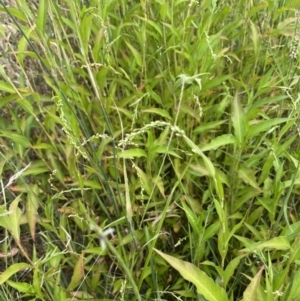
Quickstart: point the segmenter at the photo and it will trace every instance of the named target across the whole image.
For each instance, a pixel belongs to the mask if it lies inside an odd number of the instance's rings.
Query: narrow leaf
[[[15,93],[15,91],[14,87],[9,84],[5,82],[0,80],[0,91],[2,92]]]
[[[262,121],[251,126],[249,130],[249,137],[255,136],[262,132],[264,132],[270,130],[271,127],[276,126],[281,123],[288,122],[286,121],[291,121],[291,118],[275,118],[273,119]]]
[[[22,213],[20,208],[18,206],[21,195],[19,195],[11,204],[9,208],[10,214],[5,216],[7,224],[7,228],[11,233],[15,240],[16,239],[18,242],[20,238],[20,222]]]
[[[254,45],[253,50],[254,48],[255,57],[258,57],[259,53],[258,55],[260,45],[260,41],[261,39],[258,34],[258,31],[255,24],[254,23],[250,21],[251,29],[251,38],[253,42],[253,47]]]
[[[163,253],[155,249],[154,250],[162,257],[174,268],[180,273],[183,278],[193,283],[196,287],[199,294],[203,295],[206,300],[210,301],[229,301],[229,300],[224,289],[219,286],[205,273],[192,264],[173,257]]]
[[[236,143],[237,141],[236,137],[230,134],[226,134],[224,135],[218,136],[218,137],[214,139],[210,142],[205,145],[205,146],[200,148],[202,152],[214,149],[218,149],[220,147],[225,145],[232,144]]]
[[[68,291],[71,291],[77,287],[80,283],[84,275],[84,258],[83,254],[81,254],[76,263],[74,267],[73,275],[72,276],[71,281],[68,287]]]
[[[288,240],[287,237],[283,236],[279,236],[271,239],[256,246],[255,248],[256,250],[264,248],[267,248],[279,250],[287,250],[291,248]]]
[[[142,65],[142,58],[138,51],[129,43],[125,41],[125,42],[130,49],[134,57],[135,61],[139,66],[140,68]]]
[[[2,273],[1,272],[0,279],[0,285],[1,285],[7,281],[11,276],[22,270],[29,268],[31,268],[31,265],[24,263],[17,263],[10,266]]]
[[[224,272],[224,277],[223,281],[224,283],[224,287],[226,288],[229,281],[231,277],[232,277],[235,270],[239,264],[241,259],[245,256],[244,255],[240,255],[240,256],[235,257],[227,266]]]
[[[47,16],[48,0],[40,0],[39,3],[38,13],[37,15],[36,24],[37,30],[40,35],[40,36],[44,36],[45,32],[46,32],[45,29]]]
[[[183,137],[188,145],[191,147],[192,151],[202,157],[202,158],[207,169],[208,174],[212,177],[214,178],[215,176],[215,170],[214,166],[210,160],[206,157],[197,145],[191,140],[188,137],[184,136]]]
[[[9,131],[1,130],[0,132],[0,136],[9,138],[9,139],[15,143],[19,144],[24,147],[31,147],[30,141],[24,136]]]
[[[245,139],[246,134],[248,129],[248,123],[245,116],[244,112],[237,96],[237,94],[236,93],[233,104],[232,122],[234,129],[235,135],[237,139],[240,143],[243,143]]]
[[[34,242],[35,240],[36,225],[37,221],[39,204],[38,193],[38,188],[36,184],[28,193],[27,197],[26,208],[26,214],[30,231],[31,236],[33,240]]]
[[[284,236],[275,237],[267,241],[263,242],[253,242],[253,240],[240,236],[236,235],[232,235],[235,237],[243,243],[246,247],[246,249],[240,251],[247,252],[251,252],[256,251],[260,249],[266,248],[280,250],[289,250],[291,247],[289,242],[287,238]]]
[[[6,283],[19,292],[33,295],[34,293],[35,295],[35,291],[31,283],[21,282],[16,282],[9,280],[7,280]]]
[[[263,265],[256,275],[252,280],[244,292],[242,301],[258,301],[257,294],[257,293],[259,286],[261,277],[264,267]]]
[[[135,167],[135,168],[138,174],[138,176],[142,184],[143,190],[144,188],[146,192],[149,196],[151,193],[152,186],[151,184],[151,180],[143,170],[136,166]]]
[[[241,179],[247,184],[251,185],[254,188],[258,190],[260,190],[259,186],[256,181],[255,174],[254,176],[254,171],[246,166],[241,166],[238,171],[238,174]]]
[[[207,123],[202,124],[194,129],[193,132],[193,133],[197,134],[211,130],[215,130],[214,131],[220,127],[220,125],[224,124],[227,121],[225,120],[218,120],[220,121],[215,121]]]
[[[164,117],[170,120],[172,119],[170,115],[166,110],[158,108],[151,108],[147,109],[141,111],[144,113],[146,112],[156,114],[162,116],[160,117]]]
[[[147,155],[145,151],[141,149],[137,148],[132,148],[134,149],[125,150],[121,152],[118,153],[118,157],[121,158],[125,158],[125,159],[137,157],[139,158],[142,157],[147,157]]]

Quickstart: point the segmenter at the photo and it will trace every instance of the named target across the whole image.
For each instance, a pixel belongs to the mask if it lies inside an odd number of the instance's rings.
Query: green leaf
[[[216,130],[221,125],[225,123],[227,121],[225,120],[218,120],[220,121],[215,121],[207,123],[205,123],[197,127],[193,130],[193,133],[197,134],[211,130]]]
[[[215,170],[214,166],[211,161],[207,158],[196,144],[191,140],[188,137],[184,136],[183,137],[186,142],[191,148],[193,152],[201,156],[207,169],[208,174],[212,177],[214,178],[215,176]]]
[[[243,243],[243,245],[247,248],[242,251],[246,252],[250,252],[250,251],[255,249],[255,246],[258,244],[256,243],[252,240],[248,238],[242,236],[236,235],[232,235],[241,242]]]
[[[259,37],[257,29],[255,24],[250,20],[251,32],[252,32],[251,37],[251,38],[253,42],[253,46],[255,57],[258,57],[259,53],[260,42],[261,38]]]
[[[153,185],[151,185],[151,179],[149,179],[147,175],[143,170],[136,166],[135,167],[136,171],[137,169],[138,176],[140,180],[142,183],[143,190],[144,188],[146,192],[149,196],[151,193],[151,189]]]
[[[198,220],[197,216],[193,210],[184,202],[181,203],[183,204],[181,204],[184,210],[189,223],[191,226],[195,234],[198,236],[200,233],[199,234],[200,229],[198,224]]]
[[[0,279],[0,285],[4,284],[11,276],[25,269],[32,268],[31,265],[24,263],[17,263],[10,266],[2,273],[1,272]]]
[[[26,17],[19,9],[11,7],[6,7],[6,8],[10,13],[13,16],[19,19],[24,22],[27,22],[27,18]],[[5,13],[6,13],[6,10],[2,7],[0,5],[0,13],[1,11]]]
[[[142,58],[138,51],[130,44],[126,41],[125,42],[130,49],[134,57],[136,62],[139,66],[140,68],[142,65]]]
[[[83,50],[84,48],[84,54],[87,55],[88,55],[89,48],[90,42],[89,43],[90,38],[93,21],[94,17],[94,13],[89,11],[90,10],[92,10],[92,8],[83,11],[83,13],[84,15],[81,23],[80,30],[82,45]]]
[[[24,110],[26,110],[28,113],[33,114],[33,108],[30,102],[23,98],[22,99],[18,99],[18,104],[20,104]]]
[[[26,214],[29,227],[31,236],[33,240],[34,242],[35,240],[36,225],[38,217],[39,200],[38,196],[39,190],[37,186],[38,185],[34,185],[31,190],[28,191],[26,206]]]
[[[168,154],[180,159],[182,159],[177,153],[169,149],[168,148],[167,146],[163,145],[156,145],[156,146],[149,148],[149,159],[151,156],[151,160],[155,155],[156,154]]]
[[[257,184],[255,176],[253,170],[249,168],[244,165],[242,167],[241,165],[238,171],[238,174],[241,179],[247,184],[251,185],[254,188],[260,191],[259,185]]]
[[[108,254],[108,249],[106,248],[107,249],[102,249],[101,246],[99,246],[90,248],[84,250],[84,253],[90,254],[94,254],[103,256]]]
[[[236,235],[232,235],[235,237],[240,241],[247,247],[241,251],[247,252],[251,252],[256,251],[260,249],[266,248],[278,250],[287,250],[291,249],[290,244],[287,238],[288,237],[283,236],[275,237],[265,242],[255,242],[252,240],[245,237],[240,236]]]
[[[152,113],[162,116],[160,117],[164,117],[170,120],[172,119],[168,112],[166,110],[158,108],[151,108],[147,109],[141,111],[144,113],[146,112],[150,113]]]
[[[91,180],[84,180],[83,183],[84,187],[88,187],[94,189],[99,189],[99,190],[103,189],[103,188],[99,182]]]
[[[272,126],[275,126],[281,123],[287,122],[296,119],[286,118],[276,118],[268,120],[262,121],[261,121],[258,123],[251,125],[250,130],[249,128],[249,133],[248,137],[252,137],[257,135],[262,132],[268,131]]]
[[[235,135],[238,141],[239,141],[242,145],[245,139],[248,129],[248,123],[245,116],[244,112],[237,96],[237,94],[236,93],[233,104],[232,122],[234,129]]]
[[[275,237],[265,242],[258,244],[255,248],[255,250],[266,248],[274,249],[279,250],[288,250],[291,248],[287,237],[283,236],[277,236],[279,237]]]
[[[29,40],[31,35],[34,31],[34,27],[32,26],[29,28],[23,28],[24,34],[21,38],[18,43],[18,50],[17,54],[18,62],[24,69],[24,61],[25,55],[27,52],[28,42],[28,38]]]
[[[5,82],[0,80],[0,91],[3,92],[7,92],[12,94],[15,93],[15,90],[13,86]]]
[[[300,294],[300,271],[299,269],[293,273],[290,279],[291,279],[291,281],[288,285],[284,295],[282,299],[283,300],[297,300]],[[290,296],[290,298],[287,298],[286,294]],[[291,286],[291,288],[289,291],[289,287],[288,286]]]
[[[36,24],[37,30],[39,34],[41,37],[44,36],[46,31],[45,30],[47,17],[48,1],[49,0],[41,0],[37,3],[39,3],[38,14],[37,13]]]
[[[71,281],[68,287],[68,291],[71,291],[75,289],[80,283],[84,275],[84,258],[83,254],[81,254],[76,263],[74,267],[73,275],[72,276]]]
[[[226,288],[229,281],[238,265],[239,265],[240,261],[244,256],[245,255],[242,255],[235,257],[227,266],[224,272],[224,280],[223,278],[224,287]]]
[[[32,284],[24,282],[15,282],[10,280],[6,280],[6,283],[19,292],[28,294],[33,295],[35,295],[36,294],[34,289],[32,285]]]
[[[40,143],[35,145],[34,144],[33,149],[43,149],[50,150],[50,151],[55,153],[56,152],[55,148],[51,145],[47,143]]]
[[[219,173],[216,173],[214,178],[214,182],[216,191],[219,198],[219,199],[223,201],[224,199],[224,191],[220,176],[219,177]]]
[[[19,195],[11,204],[9,208],[9,211],[11,211],[11,214],[9,216],[9,226],[8,228],[11,233],[15,239],[19,240],[20,238],[20,221],[22,213],[21,209],[18,207],[21,195]]]
[[[200,148],[202,152],[218,148],[225,145],[232,144],[236,143],[237,141],[236,137],[230,134],[225,134],[220,136],[219,136],[208,143],[203,147]]]
[[[265,266],[262,266],[259,271],[254,278],[253,278],[248,286],[244,292],[242,301],[258,301],[257,293],[259,286],[261,277],[264,267]]]
[[[221,225],[221,223],[219,220],[215,222],[207,228],[206,228],[202,238],[202,242],[204,243],[206,241],[210,238],[214,236],[219,230]]]
[[[35,160],[34,162],[30,164],[30,168],[28,168],[23,172],[22,173],[23,176],[34,175],[43,174],[47,172],[49,172],[49,167],[47,166],[45,161],[41,160]]]
[[[205,81],[203,84],[202,91],[205,91],[213,89],[216,87],[218,87],[228,80],[232,78],[233,76],[231,73],[230,75],[218,76],[209,80]]]
[[[0,209],[0,226],[8,230],[16,240],[19,240],[20,236],[20,222],[22,213],[19,207],[18,206],[21,195],[18,195],[11,204],[8,211],[6,210],[5,206],[1,206]]]
[[[31,143],[30,142],[25,136],[8,131],[2,130],[0,132],[0,136],[8,138],[15,143],[19,144],[24,147],[28,148],[31,147]]]
[[[211,278],[205,273],[192,264],[173,257],[166,254],[156,249],[153,249],[162,257],[174,268],[180,273],[183,278],[193,283],[196,287],[199,294],[203,295],[206,300],[210,301],[229,301],[229,300],[224,289],[217,285],[212,278]]]
[[[147,157],[147,155],[145,151],[141,149],[137,148],[135,148],[133,149],[125,150],[118,153],[118,157],[127,159],[129,158],[133,158],[137,157],[138,158],[143,157]]]
[[[160,23],[154,22],[152,20],[148,19],[147,22],[147,24],[151,25],[159,34],[161,37],[163,36],[161,27],[160,26],[159,27]]]
[[[21,9],[24,13],[26,17],[25,22],[27,21],[28,22],[29,20],[33,20],[34,17],[32,12],[30,8],[30,5],[31,3],[25,0],[18,0],[17,3],[19,8],[21,8]]]

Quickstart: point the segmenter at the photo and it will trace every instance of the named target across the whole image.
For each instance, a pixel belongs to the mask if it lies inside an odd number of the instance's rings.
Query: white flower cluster
[[[293,41],[290,48],[290,53],[289,55],[291,59],[296,59],[298,55],[298,54],[299,38],[297,37],[296,39],[296,36],[293,40]]]

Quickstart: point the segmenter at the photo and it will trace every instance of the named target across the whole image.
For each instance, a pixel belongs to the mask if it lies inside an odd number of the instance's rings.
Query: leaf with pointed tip
[[[28,193],[26,205],[26,214],[29,227],[31,236],[33,240],[34,241],[35,241],[36,223],[37,223],[38,213],[39,204],[38,193],[38,189],[37,185],[34,185],[32,189]]]
[[[236,137],[231,134],[226,134],[219,136],[214,139],[201,148],[201,150],[202,152],[214,149],[218,149],[220,147],[225,145],[237,143],[237,141]]]
[[[2,273],[1,272],[0,279],[0,285],[1,285],[7,281],[11,276],[17,273],[22,270],[29,268],[31,268],[31,265],[24,263],[17,263],[10,266]]]
[[[261,268],[254,278],[253,278],[248,286],[244,292],[242,301],[258,301],[257,293],[259,286],[262,273],[264,266],[261,267]]]
[[[84,258],[83,254],[81,254],[76,263],[74,267],[73,275],[72,276],[71,281],[68,287],[68,291],[71,291],[77,287],[80,283],[84,275]]]
[[[238,171],[239,179],[240,177],[243,181],[259,191],[261,190],[256,180],[255,175],[253,170],[244,165],[241,165]]]
[[[237,96],[237,94],[234,99],[233,105],[232,120],[232,124],[234,128],[234,132],[237,139],[242,145],[244,141],[248,130],[248,122],[245,115],[244,111],[241,105]]]
[[[211,278],[205,273],[192,264],[173,257],[166,254],[156,249],[153,249],[162,257],[174,268],[182,275],[182,277],[191,282],[196,286],[198,293],[202,295],[209,301],[229,301],[227,296],[225,290],[215,283],[212,278]]]

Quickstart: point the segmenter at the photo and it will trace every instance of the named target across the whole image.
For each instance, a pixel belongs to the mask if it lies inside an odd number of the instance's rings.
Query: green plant
[[[0,1],[0,17],[5,21],[0,26],[0,89],[1,195],[0,216],[1,300],[192,300],[298,300],[299,290],[299,196],[298,61],[299,14],[296,1],[199,1],[77,1]],[[165,260],[180,273],[175,274]]]

